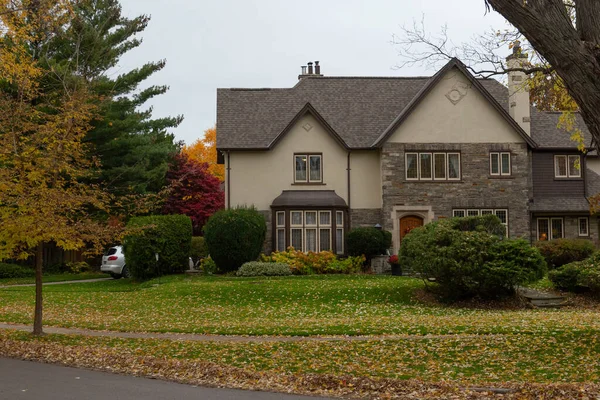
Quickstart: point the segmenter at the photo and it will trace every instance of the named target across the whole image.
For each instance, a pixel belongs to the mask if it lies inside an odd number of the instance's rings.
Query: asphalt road
[[[162,381],[79,369],[10,359],[0,358],[0,400],[106,400],[131,400],[135,399],[152,400],[168,400],[191,399],[214,400],[309,400],[318,398],[274,393],[197,387]]]

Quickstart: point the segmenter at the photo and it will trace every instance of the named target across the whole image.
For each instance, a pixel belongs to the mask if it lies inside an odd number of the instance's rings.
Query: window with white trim
[[[414,152],[407,152],[405,155],[405,172],[406,180],[417,180],[428,181],[432,180],[439,181],[460,180],[460,153],[453,152],[451,153],[444,153],[424,152],[420,153]]]
[[[563,218],[551,218],[537,218],[537,236],[538,240],[543,241],[550,240],[559,239],[564,237],[564,227]]]
[[[341,211],[336,211],[336,250],[337,254],[344,254],[344,213]]]
[[[319,211],[319,251],[332,251],[331,240],[331,228],[332,224],[331,217],[331,211]]]
[[[490,175],[495,176],[511,176],[511,154],[508,152],[490,152]]]
[[[295,171],[294,182],[297,183],[322,183],[322,154],[294,154]]]
[[[506,229],[506,236],[508,236],[508,209],[453,209],[453,217],[478,216],[488,215],[492,214],[497,216]]]
[[[589,236],[589,221],[588,217],[579,217],[578,220],[578,228],[579,236],[585,236],[585,237]]]
[[[304,215],[303,211],[290,211],[291,218],[290,216],[291,221],[290,223],[291,229],[290,228],[291,236],[291,246],[299,250],[303,249],[304,223]]]
[[[579,155],[554,155],[554,162],[555,178],[581,178],[581,160]]]
[[[276,214],[276,251],[282,252],[286,250],[286,241],[285,218],[285,211],[277,211]]]

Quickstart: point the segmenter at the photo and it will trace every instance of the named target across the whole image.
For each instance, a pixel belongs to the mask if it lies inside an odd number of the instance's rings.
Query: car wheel
[[[121,276],[125,278],[130,278],[130,274],[128,270],[127,266],[124,266],[122,270],[122,272]]]
[[[111,275],[113,279],[119,279],[123,276],[120,274],[119,274],[112,273]]]

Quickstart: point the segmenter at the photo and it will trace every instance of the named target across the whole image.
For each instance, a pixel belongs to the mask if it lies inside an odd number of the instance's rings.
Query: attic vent
[[[303,125],[303,129],[308,132],[311,130],[312,130],[313,126],[309,123],[305,123],[307,124]]]

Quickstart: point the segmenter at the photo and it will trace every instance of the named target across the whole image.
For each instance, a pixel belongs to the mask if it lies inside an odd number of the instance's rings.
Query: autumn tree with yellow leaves
[[[220,181],[224,181],[224,165],[219,165],[217,162],[216,135],[216,127],[208,129],[203,133],[205,134],[204,138],[198,140],[191,145],[183,147],[183,153],[187,155],[191,159],[203,163],[207,163],[209,167],[208,170],[211,174],[217,177]]]
[[[95,98],[89,92],[84,79],[76,73],[77,54],[73,54],[71,62],[63,65],[55,65],[44,62],[47,52],[46,44],[52,36],[67,26],[72,15],[71,0],[0,0],[0,227],[0,259],[25,259],[35,254],[36,262],[36,301],[33,334],[42,334],[42,287],[43,245],[52,242],[64,250],[79,250],[87,246],[100,249],[120,231],[119,223],[111,225],[109,216],[105,213],[110,197],[98,186],[86,184],[96,169],[95,161],[88,159],[85,145],[82,140],[91,127],[91,123],[97,112]]]

